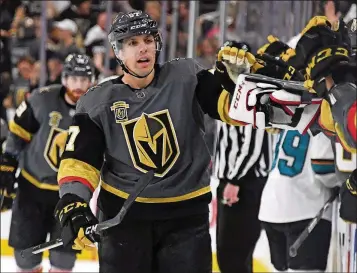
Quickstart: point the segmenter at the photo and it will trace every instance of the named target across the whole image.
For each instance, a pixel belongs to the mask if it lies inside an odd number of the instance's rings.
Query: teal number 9
[[[290,160],[283,158],[274,158],[273,169],[277,165],[280,173],[286,176],[293,177],[301,173],[303,169],[305,163],[306,157],[308,150],[310,138],[309,134],[302,135],[297,131],[287,131],[284,140],[280,138],[277,147],[278,149],[282,140],[281,148],[285,155],[290,158]],[[277,150],[275,157],[276,157],[280,154]]]

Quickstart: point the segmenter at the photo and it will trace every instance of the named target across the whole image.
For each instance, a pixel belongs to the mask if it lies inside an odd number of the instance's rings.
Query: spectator
[[[74,21],[77,25],[80,33],[84,37],[87,32],[89,29],[92,23],[91,12],[91,1],[89,0],[72,0],[70,6],[63,11],[56,17],[56,21],[61,21],[65,19],[69,19]]]
[[[145,4],[145,12],[147,12],[151,17],[151,18],[157,22],[160,22],[161,14],[161,6],[159,1],[147,1]]]
[[[80,50],[76,44],[75,40],[75,36],[78,30],[78,28],[75,22],[69,19],[65,19],[59,22],[54,22],[53,26],[58,29],[58,38],[60,42],[60,45],[59,52],[61,52],[63,61],[70,53],[84,53]]]
[[[11,73],[10,45],[9,45],[11,34],[11,26],[15,12],[16,5],[12,2],[4,0],[0,0],[0,74],[4,72]]]
[[[104,68],[104,55],[106,51],[105,42],[107,38],[106,27],[107,16],[106,12],[100,12],[97,19],[97,24],[90,29],[87,33],[85,37],[84,44],[87,55],[93,58],[93,60],[97,73],[105,73]]]
[[[71,5],[70,1],[66,1],[62,0],[63,1],[55,1],[53,0],[49,2],[53,3],[52,4],[55,10],[55,14],[58,15],[60,14]]]
[[[29,42],[29,48],[30,56],[32,56],[35,60],[39,60],[40,59],[40,55],[41,41],[41,37],[43,36],[42,31],[42,25],[40,21],[40,18],[36,18],[34,22],[35,32],[36,38],[32,41]],[[59,45],[56,45],[56,42],[58,43],[59,41],[55,41],[53,38],[54,37],[52,33],[53,32],[53,28],[50,21],[49,20],[47,30],[48,34],[47,38],[46,47],[47,50],[51,49],[52,50],[56,49],[59,50]]]
[[[57,84],[61,84],[61,73],[63,68],[62,55],[55,51],[48,51],[47,54],[48,77],[45,85]]]
[[[180,2],[179,7],[179,14],[178,29],[177,50],[177,57],[186,57],[187,48],[188,34],[189,11],[188,8],[189,2]]]
[[[216,43],[213,41],[217,39],[215,38],[202,38],[198,45],[198,49],[197,60],[200,64],[206,68],[209,68],[213,66],[215,62],[216,58],[216,54],[214,54],[218,51],[218,47],[216,47]]]
[[[41,63],[40,61],[36,61],[33,66],[33,68],[30,75],[30,93],[34,90],[38,88],[39,86],[40,79],[41,75]],[[28,96],[28,94],[25,95]]]
[[[4,99],[3,104],[4,108],[16,108],[24,99],[27,93],[30,93],[31,89],[31,81],[32,75],[34,68],[35,60],[28,56],[20,58],[17,64],[18,75],[14,79],[11,88],[10,94]]]

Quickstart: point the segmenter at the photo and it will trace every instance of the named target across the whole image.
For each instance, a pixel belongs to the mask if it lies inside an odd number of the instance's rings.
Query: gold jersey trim
[[[21,138],[28,142],[32,141],[31,140],[32,134],[26,130],[16,123],[14,122],[16,121],[11,120],[9,123],[9,128],[10,132],[11,132]]]
[[[230,94],[225,90],[223,90],[219,97],[218,102],[218,106],[217,104],[218,109],[218,113],[220,117],[220,119],[224,122],[234,126],[238,126],[243,125],[243,124],[230,118],[228,114],[230,106]]]
[[[39,181],[23,169],[21,171],[22,176],[28,181],[35,186],[40,189],[55,191],[58,191],[59,189],[59,185],[52,185],[44,183],[43,183]]]
[[[137,197],[135,201],[137,202],[144,203],[165,203],[178,202],[187,200],[192,199],[210,192],[211,191],[210,186],[207,186],[202,188],[186,194],[178,196],[172,197],[153,198],[145,197]],[[101,186],[103,189],[113,194],[122,198],[127,199],[129,195],[129,194],[110,185],[105,183],[106,182],[102,181]]]

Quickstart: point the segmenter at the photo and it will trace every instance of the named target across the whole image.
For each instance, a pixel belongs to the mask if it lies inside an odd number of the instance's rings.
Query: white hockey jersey
[[[277,141],[272,169],[270,173],[265,187],[263,191],[259,215],[259,220],[274,223],[286,223],[313,218],[323,206],[331,194],[331,188],[336,185],[334,158],[331,142],[323,133],[313,136],[309,132],[303,135],[296,131],[281,131]],[[331,220],[331,210],[326,212],[323,218]]]

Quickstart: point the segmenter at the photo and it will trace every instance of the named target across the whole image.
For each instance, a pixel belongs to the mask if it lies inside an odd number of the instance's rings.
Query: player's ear
[[[66,77],[61,77],[61,84],[64,86],[66,86]]]

